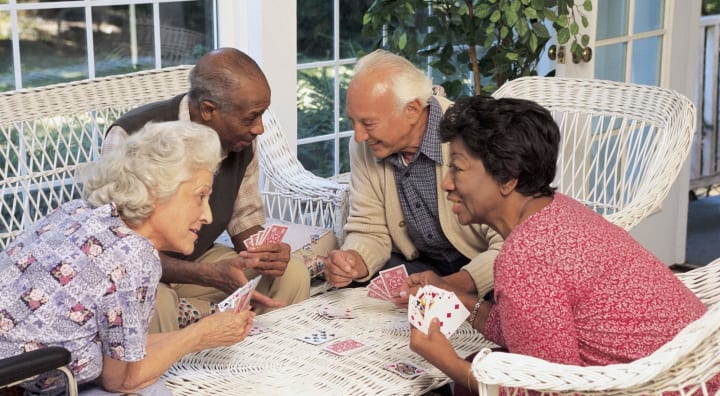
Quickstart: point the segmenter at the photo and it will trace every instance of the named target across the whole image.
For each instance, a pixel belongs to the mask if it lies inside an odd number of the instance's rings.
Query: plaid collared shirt
[[[442,145],[439,134],[439,124],[443,114],[438,101],[431,97],[429,105],[429,115],[426,130],[419,151],[410,163],[406,166],[403,162],[401,152],[388,158],[394,168],[394,172],[398,194],[409,235],[421,254],[432,259],[453,262],[462,257],[443,234],[438,215],[438,204],[436,170],[436,164],[443,165],[442,154]]]

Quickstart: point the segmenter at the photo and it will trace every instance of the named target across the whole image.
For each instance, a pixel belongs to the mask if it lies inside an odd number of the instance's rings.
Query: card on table
[[[404,264],[386,270],[380,271],[379,275],[371,280],[367,287],[369,297],[391,301],[392,297],[396,296],[408,277],[408,273]]]
[[[250,331],[249,330],[248,336],[253,336],[265,333],[269,331],[270,330],[266,327],[262,325],[255,323],[254,323]]]
[[[413,362],[409,361],[398,361],[390,363],[384,365],[383,368],[392,372],[406,379],[412,379],[417,377],[427,372],[427,370],[421,366]]]
[[[335,331],[331,329],[316,329],[304,334],[299,335],[296,338],[308,343],[315,345],[319,345],[337,337]]]
[[[260,281],[262,275],[258,275],[231,294],[217,305],[218,311],[222,312],[230,310],[234,312],[239,312],[247,308],[250,303],[252,294]]]
[[[323,349],[337,355],[342,356],[348,356],[356,353],[368,348],[368,345],[354,339],[349,338],[342,340],[336,341],[323,347]]]
[[[409,295],[408,308],[408,321],[415,327],[427,334],[430,322],[434,318],[438,318],[440,322],[440,331],[448,338],[459,328],[470,313],[454,293],[430,285],[426,285],[417,290],[417,295]]]
[[[328,319],[350,319],[358,317],[353,313],[351,308],[347,307],[343,307],[331,305],[323,305],[317,309],[318,314]]]

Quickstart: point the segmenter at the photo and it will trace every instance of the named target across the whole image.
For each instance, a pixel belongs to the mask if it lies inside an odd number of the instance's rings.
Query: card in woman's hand
[[[261,278],[261,274],[254,278],[238,289],[217,305],[218,311],[223,312],[229,310],[233,310],[233,312],[239,312],[247,308],[250,303],[252,294],[256,288]]]

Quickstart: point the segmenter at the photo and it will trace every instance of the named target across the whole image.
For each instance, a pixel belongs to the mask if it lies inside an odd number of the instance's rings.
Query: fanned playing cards
[[[369,297],[375,298],[383,300],[391,301],[393,297],[397,295],[400,289],[408,277],[408,273],[404,264],[399,266],[393,267],[379,272],[378,276],[371,280],[367,287]]]
[[[452,292],[429,285],[418,288],[417,295],[409,295],[408,308],[408,320],[415,327],[427,334],[430,322],[433,318],[437,317],[440,322],[440,330],[446,337],[450,337],[462,324],[465,319],[469,316],[469,312],[456,295]]]
[[[276,244],[282,242],[282,240],[289,227],[287,225],[273,224],[269,228],[261,230],[247,238],[243,242],[247,248],[264,245]]]
[[[234,312],[239,312],[247,308],[250,303],[252,294],[260,281],[262,275],[259,275],[254,278],[238,289],[217,305],[217,310],[221,312],[232,310]]]

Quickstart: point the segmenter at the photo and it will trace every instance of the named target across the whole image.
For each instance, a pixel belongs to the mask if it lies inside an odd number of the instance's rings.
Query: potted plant
[[[569,51],[573,60],[579,62],[589,42],[588,35],[581,33],[581,28],[587,28],[589,24],[585,12],[592,10],[592,0],[512,0],[376,0],[365,13],[363,23],[363,34],[377,39],[376,46],[405,56],[417,64],[428,64],[434,71],[434,78],[440,80],[449,97],[465,94],[476,94],[492,92],[506,81],[518,77],[536,74],[537,64],[554,29],[559,46],[570,43]],[[472,80],[471,90],[467,80]]]

